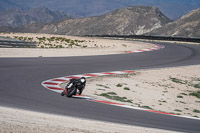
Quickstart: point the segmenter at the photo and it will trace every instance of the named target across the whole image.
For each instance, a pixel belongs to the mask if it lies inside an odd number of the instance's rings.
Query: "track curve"
[[[106,71],[129,70],[133,70],[179,66],[200,64],[200,46],[194,45],[183,45],[167,44],[164,43],[161,45],[165,45],[165,49],[151,52],[133,54],[113,55],[79,57],[41,58],[0,58],[0,85],[1,83],[0,92],[0,105],[14,107],[43,112],[79,117],[126,124],[149,127],[178,131],[193,132],[200,132],[200,121],[183,118],[178,118],[170,116],[135,110],[133,110],[96,103],[79,99],[68,99],[52,92],[48,91],[41,86],[40,83],[45,80],[54,77],[61,77],[65,75],[71,75],[83,73],[89,73]]]

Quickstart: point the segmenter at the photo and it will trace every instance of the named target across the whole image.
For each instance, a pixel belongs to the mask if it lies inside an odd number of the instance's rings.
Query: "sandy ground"
[[[53,133],[100,133],[98,132],[105,133],[133,133],[131,132],[138,133],[152,133],[150,132],[159,133],[164,133],[173,132],[171,131],[157,129],[140,127],[136,126],[131,126],[122,124],[118,124],[106,122],[90,120],[64,116],[35,112],[19,109],[10,108],[6,107],[0,107],[0,133]]]
[[[138,71],[134,74],[118,75],[112,75],[108,76],[98,77],[89,78],[87,82],[87,86],[83,93],[83,94],[100,99],[130,105],[138,107],[149,108],[154,110],[188,116],[200,117],[200,98],[190,95],[195,93],[200,96],[200,75],[199,77],[200,69],[200,65],[196,66],[191,66],[171,68],[160,69],[150,70],[144,70]],[[118,98],[118,101],[111,99]]]
[[[141,49],[150,48],[156,45],[153,44],[134,41],[117,40],[113,40],[100,38],[82,37],[72,36],[54,35],[44,34],[30,34],[32,33],[26,34],[21,33],[9,34],[2,34],[1,32],[0,36],[8,37],[13,38],[17,37],[20,38],[31,38],[31,40],[38,43],[38,48],[0,48],[0,57],[48,57],[69,56],[79,56],[98,55],[117,54],[121,54],[127,51],[137,50]],[[70,44],[64,41],[62,39],[66,39],[70,40]],[[64,48],[53,48],[51,47],[61,46]],[[54,37],[53,41],[52,41],[51,37]],[[41,46],[45,47],[47,48],[40,48]],[[41,42],[41,38],[44,38]]]

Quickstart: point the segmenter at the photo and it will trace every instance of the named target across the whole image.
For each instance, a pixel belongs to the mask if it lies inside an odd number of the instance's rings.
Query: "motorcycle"
[[[86,83],[85,77],[83,77],[79,79],[71,79],[69,83],[66,85],[65,89],[61,94],[61,96],[64,96],[65,95],[70,98],[71,97],[74,95],[76,95],[78,93],[80,95],[81,95],[82,92],[85,87],[85,83]],[[77,91],[78,89],[78,92]]]
[[[61,93],[61,96],[63,96],[66,95],[67,97],[71,98],[72,96],[77,94],[77,86],[74,85],[73,84],[67,84],[67,86],[65,87],[65,90]],[[65,92],[65,91],[67,91]],[[68,92],[66,93],[66,92]]]

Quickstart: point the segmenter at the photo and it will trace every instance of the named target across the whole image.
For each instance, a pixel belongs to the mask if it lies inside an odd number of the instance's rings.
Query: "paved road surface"
[[[182,118],[165,115],[148,112],[117,107],[85,100],[62,97],[56,93],[48,90],[41,86],[41,82],[48,79],[69,75],[78,74],[109,71],[126,70],[136,70],[143,69],[160,68],[172,66],[193,65],[200,64],[200,46],[188,45],[181,45],[163,44],[167,48],[156,51],[142,53],[138,53],[117,55],[112,55],[80,57],[40,58],[0,58],[0,105],[20,108],[42,112],[72,116],[119,123],[164,129],[189,132],[200,132],[200,121],[184,118]]]

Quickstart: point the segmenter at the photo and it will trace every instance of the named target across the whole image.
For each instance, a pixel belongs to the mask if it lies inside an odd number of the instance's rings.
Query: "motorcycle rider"
[[[79,78],[81,79],[73,79],[75,78],[71,79],[70,80],[70,81],[67,85],[65,89],[61,94],[61,96],[67,95],[67,89],[73,87],[71,86],[76,86],[78,91],[77,94],[81,95],[85,87],[86,83],[86,78],[84,77]]]

